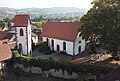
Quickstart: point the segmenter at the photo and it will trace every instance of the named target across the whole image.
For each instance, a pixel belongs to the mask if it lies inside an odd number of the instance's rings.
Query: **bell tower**
[[[21,54],[26,55],[31,55],[32,53],[31,38],[31,23],[29,15],[25,14],[18,14],[20,15],[16,15],[14,20],[14,24],[16,36],[16,41],[18,50]]]

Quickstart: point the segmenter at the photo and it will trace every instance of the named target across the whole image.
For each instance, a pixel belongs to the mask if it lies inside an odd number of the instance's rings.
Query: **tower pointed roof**
[[[30,19],[29,15],[25,14],[18,14],[20,15],[16,15],[14,21],[14,27],[27,27],[28,25],[28,20],[30,20]]]

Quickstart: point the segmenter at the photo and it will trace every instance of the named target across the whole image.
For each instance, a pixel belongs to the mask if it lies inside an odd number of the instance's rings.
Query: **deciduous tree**
[[[81,32],[83,36],[86,40],[90,40],[90,42],[94,41],[94,39],[98,39],[100,43],[105,49],[110,51],[113,55],[116,55],[118,50],[119,50],[120,46],[120,0],[96,0],[93,2],[93,6],[87,13],[87,14],[82,17],[81,20],[82,23],[80,32]]]

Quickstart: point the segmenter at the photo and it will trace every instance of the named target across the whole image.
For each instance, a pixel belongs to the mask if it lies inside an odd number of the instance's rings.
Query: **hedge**
[[[33,67],[31,66],[37,67],[41,67],[41,69],[45,71],[51,69],[55,68],[57,70],[62,69],[63,71],[66,70],[71,73],[73,72],[80,73],[86,73],[101,74],[107,74],[113,70],[113,68],[109,67],[95,65],[85,64],[81,64],[70,62],[61,62],[55,61],[51,59],[37,59],[27,56],[22,56],[19,54],[17,53],[19,52],[13,52],[13,62],[16,63],[22,64],[26,67]]]

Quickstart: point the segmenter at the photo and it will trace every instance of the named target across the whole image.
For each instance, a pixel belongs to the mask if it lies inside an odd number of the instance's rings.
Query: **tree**
[[[88,11],[86,15],[83,16],[80,21],[82,22],[82,23],[80,31],[82,36],[83,34],[83,36],[86,40],[90,40],[90,42],[92,42],[97,39],[104,48],[109,51],[114,55],[116,56],[118,51],[120,47],[120,0],[95,0],[93,3],[93,7]]]
[[[11,19],[7,18],[6,18],[3,20],[7,23],[8,27],[11,26]]]
[[[33,24],[37,27],[40,27],[40,22],[36,22]]]
[[[7,26],[5,22],[2,22],[0,25],[2,29]]]

